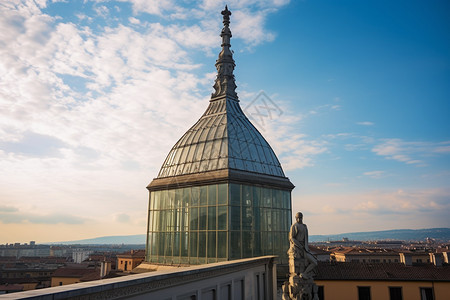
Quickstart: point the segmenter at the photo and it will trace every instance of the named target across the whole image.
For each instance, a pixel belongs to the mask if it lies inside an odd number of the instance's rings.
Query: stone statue
[[[314,300],[318,299],[317,286],[315,285],[312,277],[316,274],[317,260],[315,256],[310,252],[308,244],[308,231],[307,227],[303,222],[303,214],[299,212],[295,215],[296,221],[291,227],[289,235],[290,247],[288,251],[289,259],[289,281],[284,283],[283,288],[283,300],[293,299],[304,300]]]

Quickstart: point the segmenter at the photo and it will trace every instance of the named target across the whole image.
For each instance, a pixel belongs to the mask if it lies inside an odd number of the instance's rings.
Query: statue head
[[[298,223],[302,223],[303,218],[303,214],[301,212],[297,212],[295,216],[296,220]]]

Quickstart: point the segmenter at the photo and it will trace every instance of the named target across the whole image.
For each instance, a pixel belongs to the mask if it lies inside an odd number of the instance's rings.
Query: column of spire
[[[237,94],[235,90],[236,88],[235,79],[233,73],[235,65],[232,53],[230,49],[230,39],[232,36],[231,32],[229,28],[230,18],[231,13],[225,5],[225,9],[221,13],[223,16],[223,22],[224,26],[221,32],[222,42],[221,46],[222,48],[215,65],[218,72],[215,82],[214,86],[215,92],[211,94],[213,98],[224,96],[229,96],[237,100],[238,98]]]

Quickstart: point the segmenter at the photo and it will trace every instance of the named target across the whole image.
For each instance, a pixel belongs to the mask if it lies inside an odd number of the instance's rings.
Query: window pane
[[[226,204],[228,203],[227,198],[227,184],[219,184],[218,187],[218,204]]]
[[[154,209],[160,209],[161,202],[160,201],[161,192],[159,191],[155,191],[157,192],[152,192],[153,195],[154,193]]]
[[[230,198],[229,200],[231,205],[240,205],[240,185],[236,184],[230,184]]]
[[[190,196],[190,188],[185,188],[183,189],[182,200],[182,205],[183,207],[187,207],[189,206]]]
[[[206,232],[199,232],[199,243],[198,256],[201,257],[205,257],[206,255]]]
[[[242,205],[245,206],[251,206],[252,204],[252,187],[250,186],[243,185],[242,188]]]
[[[190,218],[190,230],[198,230],[199,217],[198,212],[198,207],[194,207],[193,209],[192,206],[189,210]]]
[[[165,233],[159,233],[158,236],[159,236],[158,241],[158,246],[159,244],[158,251],[158,255],[160,256],[164,256],[165,237]]]
[[[276,208],[282,208],[283,204],[283,202],[281,190],[274,189],[272,192],[273,194],[273,207]]]
[[[209,185],[208,188],[208,205],[216,205],[217,203],[217,185]]]
[[[252,241],[254,245],[253,252],[253,256],[262,256],[263,254],[261,247],[261,240],[260,235],[262,234],[258,231],[252,233]]]
[[[390,299],[391,300],[403,300],[402,295],[402,288],[400,287],[389,287]]]
[[[200,207],[199,210],[199,230],[206,230],[207,216],[207,207]]]
[[[191,206],[198,206],[199,204],[200,192],[199,187],[192,187],[191,193]]]
[[[219,230],[218,234],[217,253],[218,258],[224,258],[226,257],[227,241],[227,232],[220,232]]]
[[[216,206],[211,206],[213,207],[208,207],[208,230],[216,230]]]
[[[240,217],[241,210],[239,206],[231,206],[230,209],[230,215],[231,213],[230,220],[230,229],[233,230],[240,230],[241,226],[240,225],[241,218]]]
[[[361,300],[370,300],[370,287],[358,287],[358,299]]]
[[[229,249],[230,253],[230,257],[234,259],[239,258],[241,258],[241,239],[240,232],[238,231],[231,231],[230,234],[230,247]]]
[[[165,209],[168,208],[167,202],[168,202],[167,198],[168,198],[167,194],[167,190],[162,190],[164,191],[161,191],[160,201],[161,203],[160,207],[161,209]]]
[[[182,189],[176,189],[174,190],[175,194],[175,197],[174,206],[178,208],[179,207],[182,205],[182,201],[183,191]]]
[[[253,216],[253,212],[252,207],[247,206],[243,206],[242,209],[242,215],[243,213],[242,220],[242,230],[252,230]]]
[[[207,204],[207,186],[201,186],[200,189],[200,205],[202,206],[206,206]]]
[[[198,249],[197,244],[198,246],[198,232],[191,232],[189,233],[190,239],[190,257],[197,257],[198,255],[197,251]]]
[[[208,232],[208,257],[211,258],[216,258],[216,231],[211,231],[213,232]]]
[[[167,193],[167,206],[168,204],[167,208],[173,208],[177,207],[175,205],[175,190],[168,190]]]
[[[433,292],[432,288],[420,288],[421,298],[421,300],[434,300],[433,293]]]
[[[189,237],[189,233],[187,232],[183,232],[181,233],[180,250],[180,255],[186,257],[188,256],[188,247],[189,243],[188,239]]]
[[[165,236],[165,253],[164,253],[166,257],[169,256],[171,257],[172,256],[172,252],[173,240],[172,241],[173,234],[171,233],[166,233]]]
[[[227,213],[228,207],[226,206],[219,206],[218,209],[218,230],[226,230],[227,228]]]
[[[272,190],[264,188],[262,188],[262,198],[263,206],[266,207],[271,207],[272,205]]]
[[[260,205],[261,192],[261,188],[259,187],[253,187],[253,206],[255,207],[259,207]]]
[[[242,243],[243,251],[243,258],[253,257],[252,256],[252,247],[254,243],[253,239],[252,241],[252,236],[250,231],[243,231],[242,234],[242,239],[244,242]]]
[[[178,257],[180,254],[180,234],[179,232],[175,232],[173,235],[174,236],[173,241],[173,255],[174,257]]]

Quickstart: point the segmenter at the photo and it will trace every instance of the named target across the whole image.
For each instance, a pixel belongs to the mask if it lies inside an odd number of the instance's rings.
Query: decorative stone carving
[[[308,245],[308,233],[307,226],[303,222],[303,214],[299,212],[295,215],[296,221],[291,227],[289,235],[290,247],[287,252],[289,257],[289,280],[284,283],[282,287],[283,293],[282,300],[318,300],[318,286],[313,282],[313,277],[316,273],[317,261],[316,257],[310,252]]]

